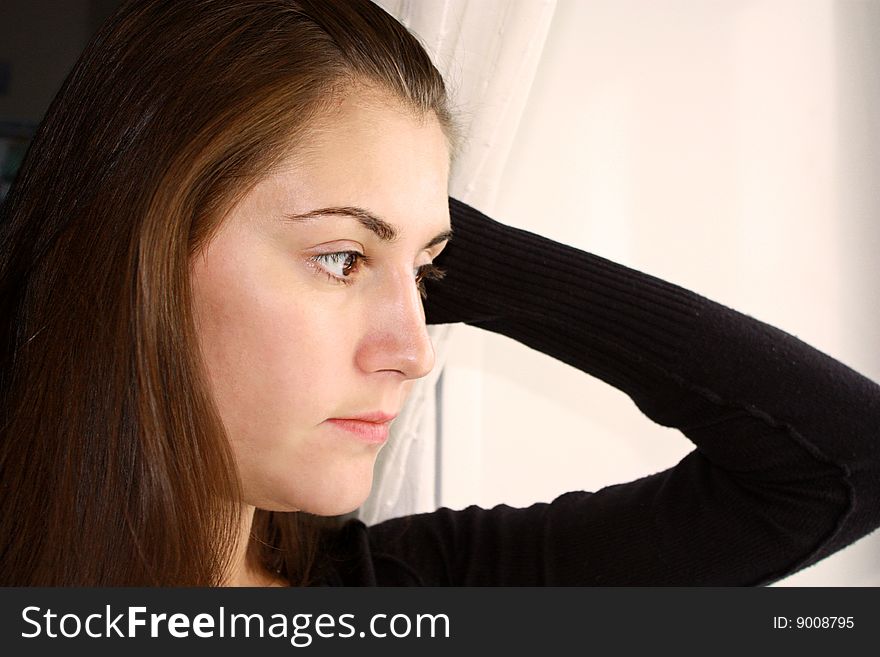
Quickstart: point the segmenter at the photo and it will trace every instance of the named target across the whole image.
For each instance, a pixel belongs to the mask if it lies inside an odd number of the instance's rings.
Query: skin
[[[371,489],[374,464],[381,445],[363,442],[327,420],[380,411],[394,416],[400,411],[414,381],[430,372],[435,362],[417,283],[419,268],[430,264],[446,243],[439,238],[450,229],[447,196],[449,152],[447,140],[435,116],[417,117],[394,101],[375,94],[349,93],[276,172],[259,182],[236,206],[192,264],[193,303],[199,340],[212,392],[230,440],[242,483],[244,519],[237,566],[230,583],[267,584],[265,575],[248,571],[244,564],[246,540],[255,508],[337,515],[359,508]],[[309,219],[290,218],[326,207],[360,207],[385,221],[398,236],[392,241],[385,240],[351,216],[329,214]],[[367,262],[344,255],[327,255],[352,250],[367,256]]]

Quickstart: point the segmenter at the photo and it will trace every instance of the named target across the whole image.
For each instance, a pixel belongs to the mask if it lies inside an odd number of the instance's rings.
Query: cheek
[[[354,343],[346,325],[320,311],[321,305],[307,291],[291,286],[253,285],[240,271],[200,278],[194,285],[197,328],[212,392],[231,439],[270,441],[287,436],[293,430],[316,425],[332,413],[335,395],[353,366]]]
[[[354,373],[354,355],[358,338],[357,322],[340,321],[340,309],[327,308],[327,295],[310,290],[310,283],[266,285],[264,276],[249,276],[231,267],[211,270],[209,277],[198,271],[193,280],[194,312],[208,380],[238,466],[246,502],[260,508],[288,511],[300,509],[323,515],[341,514],[355,509],[369,493],[376,450],[328,439],[326,428],[317,426],[351,404],[363,387]],[[259,286],[248,282],[260,279]]]

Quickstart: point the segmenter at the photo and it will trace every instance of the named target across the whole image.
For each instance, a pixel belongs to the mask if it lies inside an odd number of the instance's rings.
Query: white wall
[[[876,380],[880,380],[880,349],[877,332],[880,253],[877,193],[878,77],[879,2],[822,0],[662,0],[559,0],[532,94],[493,214],[502,221],[538,232],[675,282],[794,334]],[[456,509],[471,503],[524,506],[572,490],[592,490],[670,467],[693,447],[678,432],[652,424],[620,391],[507,339],[466,327],[457,334],[445,375],[441,503]],[[784,583],[816,585],[880,585],[879,541],[876,535]]]

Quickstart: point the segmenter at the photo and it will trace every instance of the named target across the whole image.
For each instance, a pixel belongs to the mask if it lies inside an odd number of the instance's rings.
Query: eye
[[[333,253],[319,254],[311,257],[310,261],[316,264],[321,271],[330,279],[347,285],[353,283],[352,274],[357,274],[363,265],[369,263],[369,257],[357,251],[342,251]],[[425,280],[439,280],[443,278],[446,271],[432,264],[427,264],[415,269],[415,281],[422,298],[426,298]]]
[[[416,275],[416,281],[420,294],[423,299],[427,298],[427,293],[425,288],[424,281],[429,280],[441,280],[446,274],[447,271],[433,264],[428,264],[418,268]]]
[[[352,281],[346,280],[352,274],[358,272],[362,263],[368,261],[365,255],[355,251],[342,251],[338,252],[325,254],[319,254],[311,257],[310,260],[315,263],[332,279],[345,284],[349,284]]]

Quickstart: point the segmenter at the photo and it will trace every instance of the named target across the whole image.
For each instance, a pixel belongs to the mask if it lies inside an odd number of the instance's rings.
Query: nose
[[[379,292],[368,311],[367,329],[358,347],[356,357],[359,368],[368,373],[384,371],[399,372],[407,379],[417,379],[425,376],[433,369],[435,358],[433,345],[427,330],[421,298],[416,282],[410,272],[389,275],[380,287]]]

